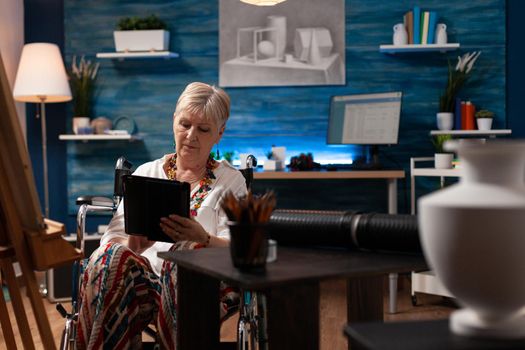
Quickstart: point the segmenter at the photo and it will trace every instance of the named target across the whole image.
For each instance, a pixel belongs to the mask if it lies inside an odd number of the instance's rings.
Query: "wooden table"
[[[385,350],[440,350],[444,349],[451,350],[518,349],[525,349],[525,340],[506,340],[484,339],[469,338],[452,334],[449,329],[448,320],[436,320],[432,321],[418,321],[402,322],[380,323],[376,322],[347,325],[344,332],[349,338],[352,349]]]
[[[219,284],[221,280],[245,290],[263,292],[267,299],[269,349],[315,349],[319,347],[319,282],[323,280],[348,278],[348,322],[383,320],[383,276],[391,272],[401,272],[427,268],[423,257],[415,256],[381,254],[341,251],[304,249],[279,247],[277,261],[267,265],[265,273],[259,274],[244,273],[235,268],[232,264],[228,248],[211,248],[197,251],[159,252],[159,257],[175,261],[178,265],[178,311],[179,343],[182,349],[216,349],[219,345]]]
[[[314,171],[287,171],[258,171],[254,172],[254,179],[269,180],[310,180],[333,179],[383,179],[387,181],[388,189],[388,213],[395,214],[398,212],[397,199],[397,180],[405,178],[405,172],[402,170],[371,170],[333,171],[320,170]]]

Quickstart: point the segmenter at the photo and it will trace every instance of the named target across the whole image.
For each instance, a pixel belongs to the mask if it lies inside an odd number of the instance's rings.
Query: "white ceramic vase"
[[[461,161],[461,178],[459,183],[421,198],[418,202],[420,237],[426,259],[444,285],[465,308],[454,312],[449,320],[452,332],[463,335],[502,338],[516,338],[525,337],[525,235],[523,231],[525,226],[525,188],[524,183],[525,141],[507,141],[503,142],[471,143],[449,143],[447,148],[457,150]]]
[[[72,124],[73,133],[76,134],[84,134],[87,132],[81,132],[86,128],[90,127],[90,118],[88,117],[73,117]]]
[[[440,112],[436,114],[436,118],[437,126],[438,130],[452,130],[454,125],[453,126],[454,118],[454,113],[446,112]]]

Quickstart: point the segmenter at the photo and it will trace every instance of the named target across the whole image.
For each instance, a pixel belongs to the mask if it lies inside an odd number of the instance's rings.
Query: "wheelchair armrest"
[[[85,204],[112,208],[114,207],[114,201],[112,198],[97,196],[81,196],[76,198],[76,204],[80,206],[81,205]]]

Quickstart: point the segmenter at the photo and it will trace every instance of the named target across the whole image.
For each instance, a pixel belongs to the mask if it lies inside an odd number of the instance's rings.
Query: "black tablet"
[[[131,175],[123,176],[124,202],[125,230],[127,234],[136,235],[147,236],[149,240],[154,241],[174,242],[160,228],[160,218],[175,214],[189,218],[190,196],[190,183]]]

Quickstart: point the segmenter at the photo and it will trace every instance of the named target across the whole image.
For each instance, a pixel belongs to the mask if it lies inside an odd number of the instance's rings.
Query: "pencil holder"
[[[230,252],[233,264],[238,269],[248,271],[259,271],[265,269],[268,252],[267,225],[266,223],[250,223],[228,222],[230,230]]]

